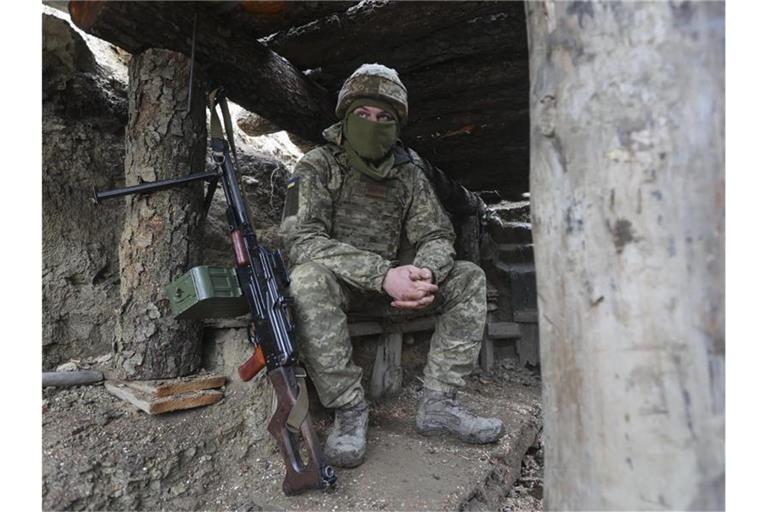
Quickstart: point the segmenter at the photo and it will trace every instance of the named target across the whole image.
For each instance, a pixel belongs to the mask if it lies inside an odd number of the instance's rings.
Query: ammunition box
[[[248,313],[249,309],[247,302],[239,286],[236,271],[232,268],[228,268],[204,266],[198,266],[192,268],[165,288],[174,316],[179,319],[195,319],[235,317]]]

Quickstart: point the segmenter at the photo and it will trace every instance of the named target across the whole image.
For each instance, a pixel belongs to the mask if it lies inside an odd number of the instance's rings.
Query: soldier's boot
[[[366,448],[366,436],[368,421],[368,405],[364,399],[355,405],[336,409],[334,423],[327,438],[324,452],[330,463],[335,466],[349,468],[358,466],[363,462]]]
[[[468,443],[479,444],[491,443],[498,440],[504,433],[504,427],[502,421],[497,418],[479,416],[466,409],[457,401],[455,392],[448,393],[424,388],[423,394],[418,406],[416,418],[416,430],[423,435],[450,434]]]

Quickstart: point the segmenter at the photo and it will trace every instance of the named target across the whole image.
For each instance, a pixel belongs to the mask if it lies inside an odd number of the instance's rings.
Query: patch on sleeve
[[[283,219],[296,215],[298,211],[299,198],[300,178],[298,177],[293,177],[287,181],[287,187],[286,196],[283,214]]]

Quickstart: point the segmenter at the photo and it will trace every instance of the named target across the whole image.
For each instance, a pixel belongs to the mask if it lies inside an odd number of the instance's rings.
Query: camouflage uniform
[[[478,356],[486,315],[485,275],[479,267],[470,262],[454,261],[454,234],[451,224],[424,173],[427,164],[413,151],[398,144],[395,148],[395,165],[386,179],[375,180],[351,168],[344,150],[339,146],[341,127],[338,122],[323,133],[328,143],[307,153],[297,165],[290,181],[281,231],[292,267],[290,291],[294,298],[299,349],[323,404],[332,409],[360,402],[364,394],[361,384],[361,369],[352,363],[352,349],[347,326],[347,313],[356,313],[391,319],[402,319],[429,314],[438,315],[425,370],[425,387],[439,391],[449,391],[463,385],[463,379],[473,368]],[[389,305],[392,299],[382,289],[384,276],[390,268],[410,262],[408,248],[414,251],[412,264],[430,269],[439,287],[435,302],[423,310],[398,310]]]

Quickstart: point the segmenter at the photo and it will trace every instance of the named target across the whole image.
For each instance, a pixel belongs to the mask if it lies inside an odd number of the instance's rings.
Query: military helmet
[[[348,108],[354,100],[361,98],[370,98],[382,100],[391,103],[397,114],[402,126],[407,122],[408,113],[407,90],[394,69],[378,64],[363,64],[346,79],[340,90],[336,107],[336,115],[340,120],[344,117]]]

